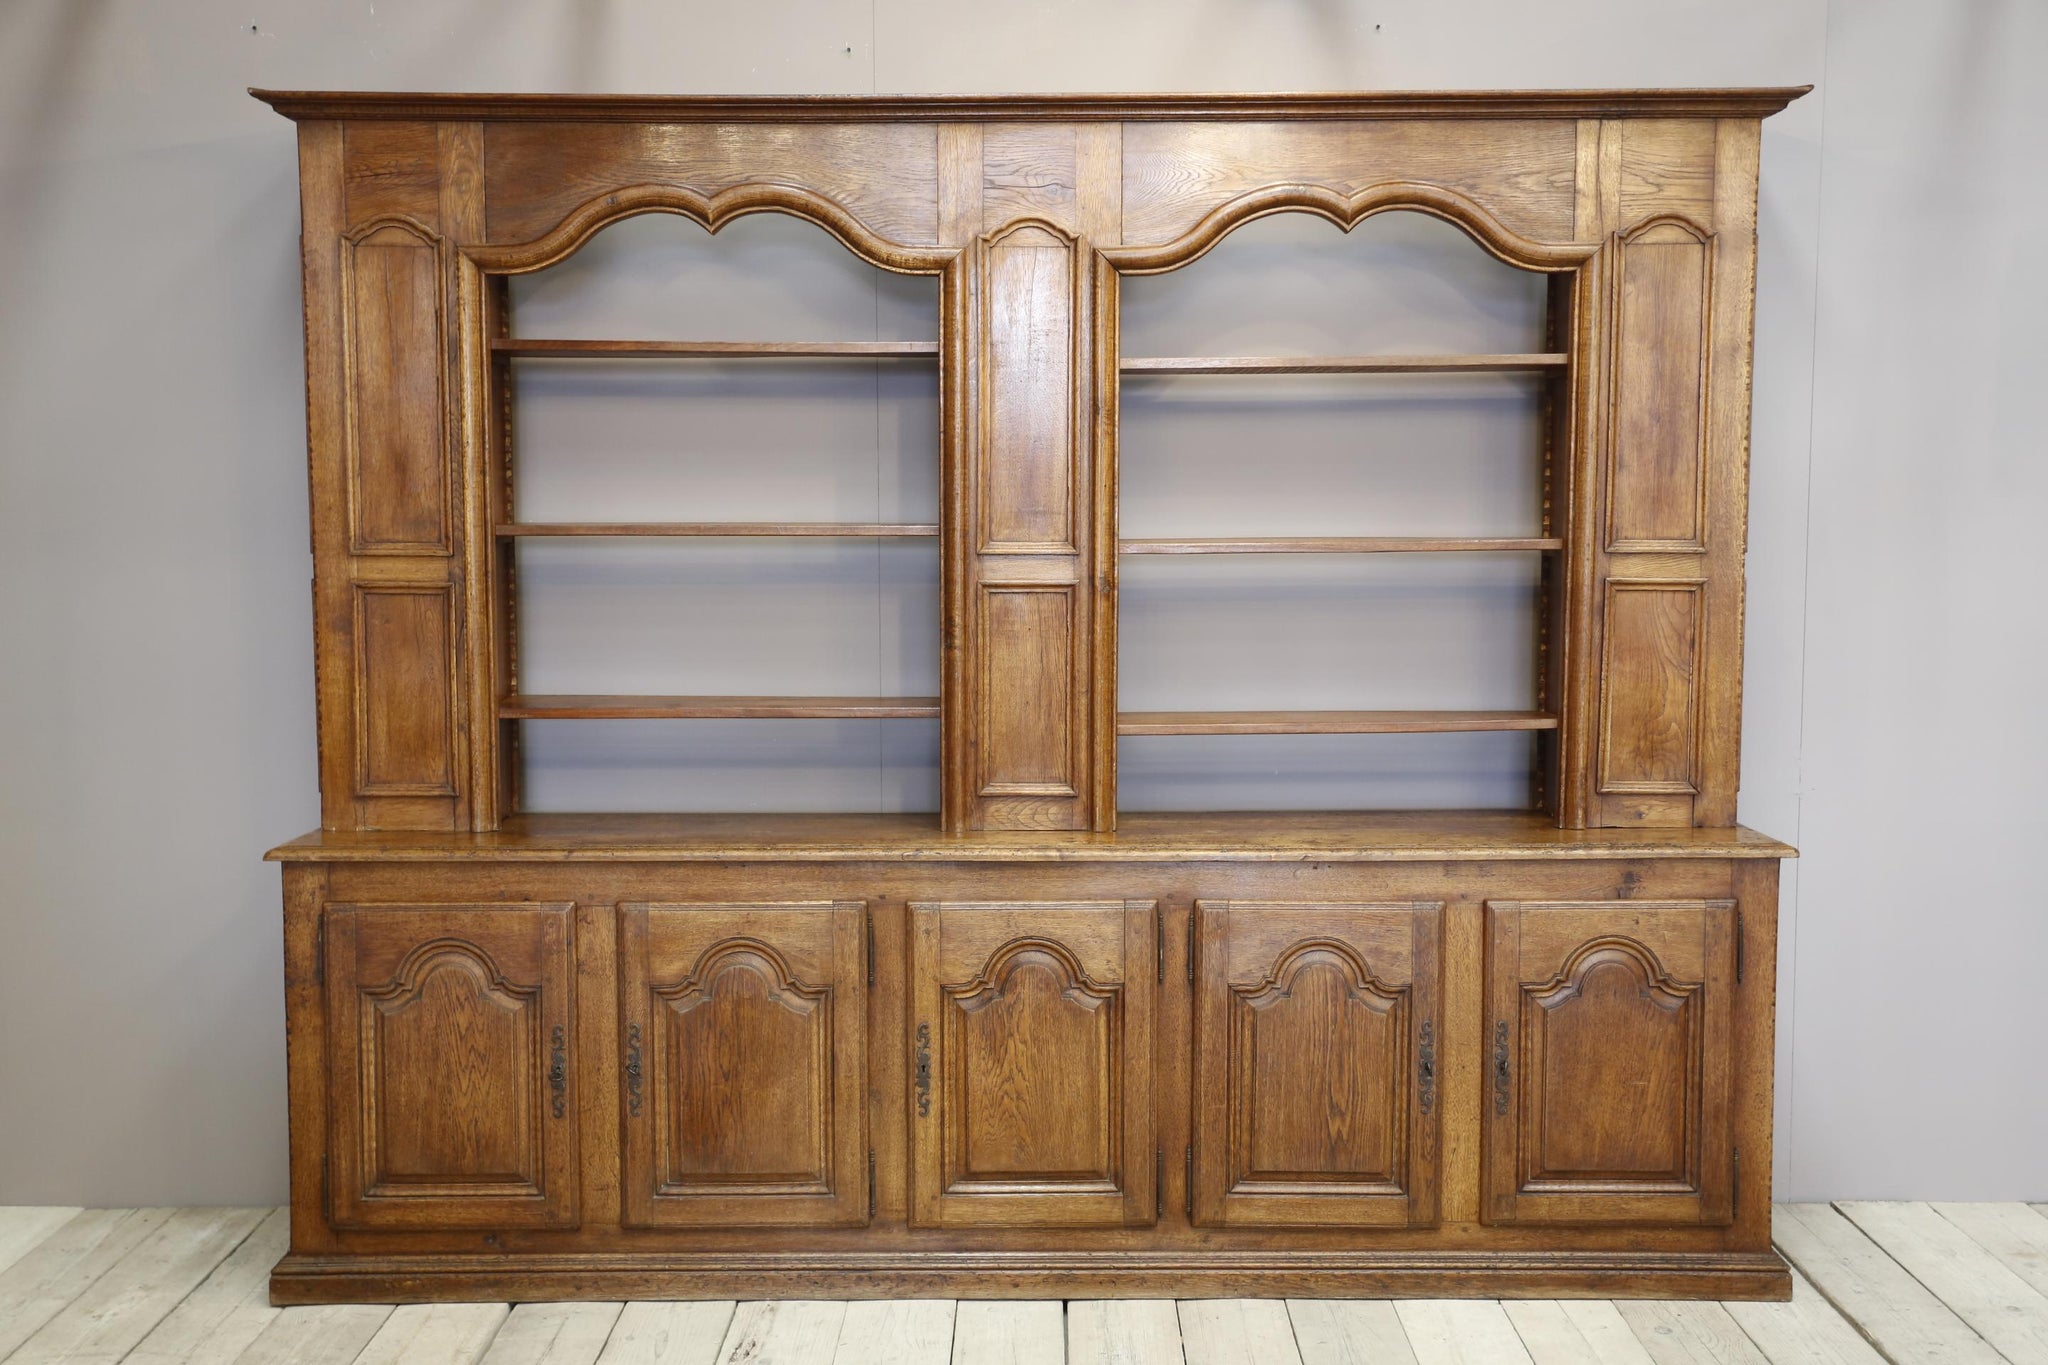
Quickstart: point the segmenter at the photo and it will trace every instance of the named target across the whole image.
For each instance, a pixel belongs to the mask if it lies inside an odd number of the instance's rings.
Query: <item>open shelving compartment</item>
[[[885,276],[816,226],[773,212],[741,219],[715,236],[662,214],[624,220],[567,258],[532,274],[493,277],[489,363],[496,412],[489,491],[500,677],[496,706],[505,814],[552,809],[869,809],[845,783],[867,747],[896,783],[876,804],[936,808],[938,696],[802,691],[822,651],[734,668],[737,659],[772,636],[788,656],[807,653],[778,586],[821,592],[827,615],[874,616],[873,673],[937,673],[935,621],[925,635],[887,595],[937,599],[936,339],[791,340],[759,333],[851,331],[872,278],[871,330],[936,331],[935,280]],[[629,722],[902,721],[934,721],[921,745],[833,732],[769,752],[751,795],[687,770],[709,753],[749,767],[761,730],[717,742],[622,740]],[[618,646],[646,623],[610,609],[603,586],[624,598],[679,593],[682,618],[705,635],[652,650]],[[606,799],[563,772],[615,763],[629,752],[667,754],[675,771]],[[606,738],[552,746],[536,766],[528,726],[602,721]],[[739,673],[793,676],[798,686],[739,692],[676,686]],[[602,450],[572,434],[579,405],[606,406],[595,441],[615,431],[624,438]],[[609,490],[594,499],[578,491],[582,464],[612,462]],[[763,599],[758,610],[692,611],[722,590]],[[767,469],[759,488],[706,471],[751,460]],[[781,495],[829,507],[810,520],[779,517]],[[531,767],[569,800],[528,800]],[[839,510],[871,479],[873,506],[856,520]],[[659,690],[621,690],[608,684],[621,673],[669,684]],[[914,519],[883,520],[885,510],[923,501]],[[542,632],[568,637],[567,648],[540,650]],[[557,602],[531,586],[552,572]],[[848,431],[872,428],[871,455]],[[571,408],[563,420],[548,420],[550,400]],[[552,550],[581,558],[534,566]],[[806,785],[802,774],[822,768],[828,781]],[[873,549],[873,570],[863,569],[861,545]],[[696,415],[723,403],[708,425]],[[710,335],[662,336],[689,327]]]
[[[1122,281],[1118,416],[1120,810],[1551,805],[1559,719],[1549,650],[1564,534],[1558,427],[1570,378],[1567,292],[1491,256],[1459,227],[1417,212],[1370,216],[1346,233],[1307,213],[1276,214],[1241,227],[1196,261],[1169,272]],[[1463,751],[1463,777],[1372,770],[1389,746],[1222,743],[1184,764],[1148,743],[1168,737],[1510,736],[1527,742]],[[1167,569],[1191,556],[1256,556],[1264,571]],[[1434,609],[1371,608],[1375,597],[1431,600]],[[1319,757],[1322,771],[1305,775],[1290,794],[1288,768]],[[1444,757],[1408,742],[1403,757],[1430,768]],[[1243,534],[1245,518],[1283,523],[1274,534]],[[1519,781],[1500,781],[1503,760],[1520,765]],[[1198,613],[1220,630],[1191,630]]]

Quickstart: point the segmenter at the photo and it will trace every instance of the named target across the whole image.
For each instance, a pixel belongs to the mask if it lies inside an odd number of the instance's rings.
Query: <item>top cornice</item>
[[[1463,118],[1766,117],[1811,90],[1812,86],[1757,88],[1304,93],[1296,94],[1089,94],[878,96],[817,95],[763,96],[493,94],[250,90],[250,94],[293,120],[515,120],[627,122],[835,122],[1029,120],[1270,120]]]

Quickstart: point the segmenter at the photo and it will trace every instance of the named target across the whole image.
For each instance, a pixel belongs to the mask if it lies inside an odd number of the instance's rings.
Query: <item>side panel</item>
[[[1194,1221],[1201,1225],[1302,1226],[1427,1225],[1437,1217],[1438,1081],[1441,903],[1332,905],[1327,903],[1198,901],[1199,935],[1196,975]]]
[[[324,917],[329,1055],[329,1204],[335,1226],[373,1228],[569,1227],[576,1226],[577,1114],[570,1065],[575,1052],[569,905],[341,905],[329,905]]]
[[[624,1221],[630,1226],[852,1225],[866,1221],[868,1203],[865,1124],[865,911],[859,902],[794,904],[627,904],[620,906],[620,1048],[624,1152]]]
[[[1153,1135],[1153,990],[1158,969],[1156,910],[1151,901],[1027,903],[913,903],[911,975],[911,1222],[928,1226],[1116,1226],[1154,1222],[1157,1151]]]

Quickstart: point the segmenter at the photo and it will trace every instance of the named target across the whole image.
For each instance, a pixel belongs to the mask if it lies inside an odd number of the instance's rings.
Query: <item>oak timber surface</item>
[[[482,860],[681,860],[1132,861],[1165,860],[1324,861],[1456,861],[1514,859],[1645,858],[1775,859],[1797,855],[1790,846],[1746,828],[1565,830],[1534,812],[1288,812],[1124,814],[1116,833],[1019,832],[948,836],[928,814],[530,814],[509,818],[498,832],[326,831],[310,833],[267,854],[274,861]]]

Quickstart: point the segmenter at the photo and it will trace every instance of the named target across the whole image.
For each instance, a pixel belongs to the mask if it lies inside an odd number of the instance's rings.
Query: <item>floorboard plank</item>
[[[1617,1310],[1656,1365],[1770,1365],[1765,1356],[1719,1302],[1647,1301],[1616,1301]]]
[[[1285,1301],[1266,1299],[1206,1299],[1179,1302],[1178,1311],[1179,1328],[1186,1365],[1303,1365]]]
[[[262,1209],[189,1208],[176,1210],[7,1357],[20,1365],[51,1365],[56,1362],[97,1365],[115,1365],[128,1353],[248,1237],[269,1211]]]
[[[1940,1362],[1944,1365],[2005,1365],[2000,1355],[1911,1274],[1839,1212],[1825,1204],[1778,1205],[1774,1212],[1774,1239],[1779,1248],[1839,1311],[1853,1320],[1882,1353],[1895,1361]]]
[[[268,1274],[288,1247],[290,1214],[282,1208],[272,1210],[245,1240],[161,1320],[125,1358],[126,1365],[231,1365],[279,1312],[268,1301]]]
[[[172,1209],[108,1209],[82,1211],[0,1274],[0,1360],[11,1353],[171,1217]]]
[[[1792,1273],[1794,1298],[1788,1303],[1727,1303],[1724,1307],[1773,1365],[1885,1365],[1883,1356],[1813,1286],[1796,1268]]]
[[[476,1365],[509,1315],[508,1303],[446,1303],[405,1305],[393,1309],[357,1358],[356,1365]]]
[[[2048,1365],[2048,1299],[1956,1225],[1922,1202],[1859,1202],[1840,1203],[1839,1210],[2014,1365]]]
[[[956,1307],[951,1365],[1062,1365],[1066,1357],[1065,1308],[1059,1300],[1039,1301],[1013,1300],[1009,1301],[960,1301]]]
[[[638,1302],[625,1305],[600,1356],[598,1365],[715,1365],[737,1307],[733,1301],[702,1301],[698,1302]]]
[[[2033,1207],[2018,1203],[1939,1203],[1932,1205],[1936,1212],[1958,1227],[2037,1290],[2048,1294],[2048,1218],[2039,1217]]]
[[[1503,1302],[1503,1308],[1535,1365],[1653,1365],[1650,1356],[1612,1303],[1598,1300],[1570,1301],[1522,1300]]]
[[[1411,1300],[1398,1303],[1397,1311],[1418,1365],[1532,1365],[1531,1358],[1501,1305],[1491,1300]]]
[[[234,1365],[352,1365],[376,1336],[395,1310],[389,1305],[350,1305],[284,1307],[237,1359]]]
[[[719,1359],[722,1365],[821,1365],[832,1360],[848,1305],[843,1302],[813,1301],[739,1302],[733,1315]]]
[[[4,1271],[83,1210],[73,1206],[0,1206],[0,1271]]]
[[[1067,1365],[1183,1365],[1184,1359],[1176,1306],[1172,1300],[1088,1300],[1069,1302],[1067,1312]]]
[[[954,1331],[955,1304],[953,1300],[918,1300],[864,1301],[848,1304],[832,1360],[834,1365],[949,1365]]]
[[[1417,1365],[1394,1303],[1383,1300],[1299,1300],[1288,1300],[1287,1307],[1303,1365]]]
[[[625,1305],[615,1302],[549,1302],[517,1304],[491,1339],[481,1365],[595,1365]]]

